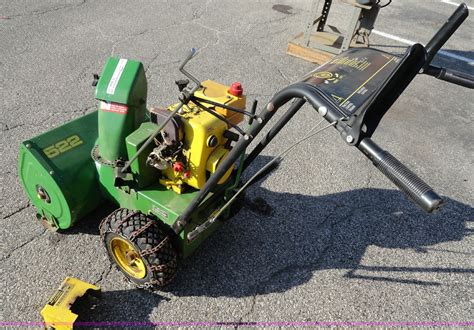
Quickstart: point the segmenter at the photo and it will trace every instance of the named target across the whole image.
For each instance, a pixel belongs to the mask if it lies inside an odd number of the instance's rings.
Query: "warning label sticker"
[[[108,94],[113,95],[117,86],[126,64],[128,60],[126,59],[120,59],[109,82],[106,92]]]
[[[112,112],[120,114],[127,114],[128,112],[128,106],[126,105],[121,104],[117,103],[109,103],[102,101],[101,100],[100,106],[100,110],[108,112]]]

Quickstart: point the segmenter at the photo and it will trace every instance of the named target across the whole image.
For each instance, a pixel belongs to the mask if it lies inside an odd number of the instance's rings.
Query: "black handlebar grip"
[[[388,152],[382,149],[369,138],[364,138],[359,144],[358,148],[372,161],[375,166],[401,190],[425,211],[430,213],[440,208],[443,203],[442,199],[433,189],[393,156]]]
[[[474,89],[474,76],[465,73],[452,70],[442,69],[438,77],[437,78],[441,80],[447,81],[458,85],[472,89]]]

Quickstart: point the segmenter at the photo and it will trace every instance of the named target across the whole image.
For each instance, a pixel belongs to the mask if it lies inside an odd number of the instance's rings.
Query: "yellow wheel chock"
[[[79,315],[74,313],[77,309],[78,306],[91,297],[97,297],[100,293],[100,288],[75,278],[67,277],[49,300],[40,313],[44,320],[46,329],[64,330],[73,329],[74,322],[75,322]]]

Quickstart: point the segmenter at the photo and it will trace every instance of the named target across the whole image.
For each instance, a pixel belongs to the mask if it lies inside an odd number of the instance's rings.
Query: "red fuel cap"
[[[243,94],[243,90],[242,86],[240,82],[233,82],[230,87],[228,91],[229,94],[236,96],[240,96]]]

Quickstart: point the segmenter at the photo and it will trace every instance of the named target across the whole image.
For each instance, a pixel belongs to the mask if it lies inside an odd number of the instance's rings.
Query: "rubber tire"
[[[109,242],[115,237],[119,236],[133,245],[137,251],[141,253],[144,251],[155,247],[163,241],[167,236],[172,235],[169,228],[158,220],[153,219],[142,213],[123,208],[116,210],[102,221],[100,225],[100,234],[109,260],[125,275],[126,279],[130,281],[140,288],[155,290],[166,286],[174,277],[176,273],[178,264],[178,251],[171,236],[159,251],[141,257],[146,267],[146,274],[144,278],[140,279],[131,276],[122,270],[120,266],[116,264]],[[147,228],[132,240],[132,234],[150,222],[153,224]],[[159,271],[152,269],[157,266],[161,266]]]

